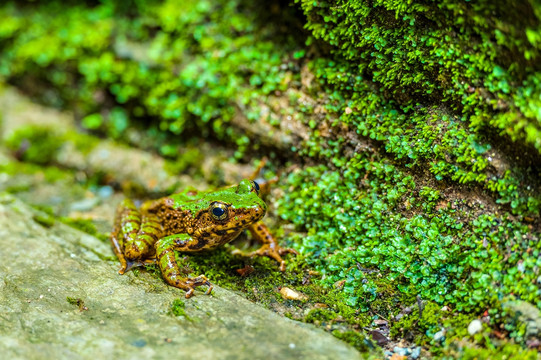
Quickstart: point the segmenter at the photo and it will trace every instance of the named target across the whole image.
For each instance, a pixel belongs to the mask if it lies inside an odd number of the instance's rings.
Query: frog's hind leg
[[[125,199],[120,205],[118,209],[114,229],[111,236],[111,241],[113,249],[119,260],[121,265],[119,273],[123,274],[134,266],[141,266],[145,264],[154,262],[153,258],[155,254],[154,245],[161,235],[162,231],[160,221],[154,214],[142,214],[130,199]]]
[[[280,271],[285,271],[285,262],[281,256],[290,253],[297,255],[299,254],[296,250],[289,248],[282,248],[278,243],[275,237],[271,233],[268,227],[262,222],[258,222],[248,227],[248,229],[254,238],[259,241],[262,245],[259,249],[247,255],[251,257],[258,256],[266,256],[275,260],[280,264]]]

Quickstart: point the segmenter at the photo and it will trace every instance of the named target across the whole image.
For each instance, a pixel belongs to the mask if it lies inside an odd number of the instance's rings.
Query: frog
[[[261,243],[261,247],[254,252],[245,254],[237,250],[234,253],[251,257],[258,256],[265,256],[275,260],[280,264],[280,271],[285,272],[286,264],[282,256],[289,253],[297,255],[297,250],[281,247],[267,226],[261,221],[267,210],[267,206],[263,199],[262,190],[269,187],[266,183],[261,185],[252,178],[242,180],[236,185],[212,191],[199,191],[190,187],[178,193],[155,200],[147,201],[138,208],[131,199],[124,199],[117,208],[113,230],[110,239],[113,250],[121,265],[118,273],[122,275],[135,266],[156,263],[166,283],[174,287],[184,290],[186,299],[192,297],[196,288],[200,286],[207,286],[206,294],[211,294],[213,286],[205,275],[190,277],[183,272],[176,259],[175,252],[184,253],[195,253],[213,250],[230,242],[239,236],[244,230],[248,230],[254,238]]]

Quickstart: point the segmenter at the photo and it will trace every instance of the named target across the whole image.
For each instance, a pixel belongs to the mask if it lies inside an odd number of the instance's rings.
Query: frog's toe
[[[278,251],[279,254],[281,255],[290,254],[299,255],[298,251],[294,250],[296,249],[288,248],[280,248]]]
[[[192,297],[194,292],[194,288],[191,288],[186,292],[185,297],[187,299],[188,299]]]
[[[123,274],[128,271],[135,267],[140,267],[145,265],[146,263],[146,261],[140,260],[127,260],[125,266],[124,266],[119,270],[119,274]]]
[[[186,294],[186,298],[193,296],[194,291],[196,287],[201,286],[208,286],[208,289],[205,294],[209,295],[212,291],[213,290],[213,286],[205,275],[201,275],[194,278],[187,278],[186,283],[188,290]]]

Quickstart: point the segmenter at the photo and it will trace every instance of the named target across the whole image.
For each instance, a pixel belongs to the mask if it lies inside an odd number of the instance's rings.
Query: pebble
[[[406,356],[410,354],[411,352],[412,351],[408,348],[404,348],[396,346],[393,349],[394,353],[395,353],[402,356]]]
[[[443,341],[445,337],[445,330],[442,330],[440,331],[433,335],[435,336],[433,337],[435,341]]]
[[[420,357],[421,353],[421,347],[416,347],[412,350],[411,354],[411,358],[414,359],[418,359]]]
[[[472,321],[471,321],[469,325],[468,326],[468,333],[471,335],[473,335],[481,331],[482,329],[482,323],[480,320],[476,319]]]
[[[106,185],[99,188],[97,192],[98,197],[103,198],[107,198],[113,195],[114,191],[114,189],[110,186]]]
[[[303,301],[309,299],[307,298],[309,297],[302,293],[287,287],[283,287],[280,289],[280,293],[282,297],[282,298],[290,300],[299,300]]]

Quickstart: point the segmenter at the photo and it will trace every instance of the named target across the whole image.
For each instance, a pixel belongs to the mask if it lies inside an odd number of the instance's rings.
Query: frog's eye
[[[251,181],[257,193],[258,194],[259,194],[260,188],[259,184],[255,181]]]
[[[213,218],[217,220],[223,220],[227,218],[228,214],[227,209],[227,205],[224,204],[219,202],[214,202],[216,203],[211,204],[210,211]]]

